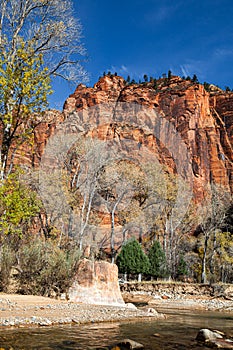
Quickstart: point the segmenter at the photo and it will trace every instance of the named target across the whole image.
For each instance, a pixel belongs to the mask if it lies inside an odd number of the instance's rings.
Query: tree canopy
[[[149,269],[149,262],[147,257],[143,251],[141,246],[135,238],[131,238],[123,245],[121,251],[117,257],[116,262],[121,273],[128,273],[135,274],[146,273]]]
[[[155,277],[157,278],[161,278],[166,276],[167,275],[167,271],[166,260],[165,254],[159,242],[160,241],[155,240],[149,251],[148,256],[150,264],[150,274]]]
[[[1,179],[7,176],[6,169],[8,164],[8,173],[10,172],[15,153],[22,144],[32,136],[32,131],[38,123],[40,119],[39,114],[43,112],[47,106],[47,97],[51,92],[50,79],[47,73],[48,69],[43,67],[43,59],[42,54],[35,56],[33,54],[33,49],[30,49],[22,39],[16,48],[14,62],[9,62],[7,52],[1,52],[0,57],[0,120],[2,133],[1,142]]]
[[[16,57],[18,46],[22,39],[26,44],[26,52],[29,48],[33,56],[42,54],[45,60],[45,66],[48,67],[48,74],[62,77],[68,80],[77,81],[84,77],[85,73],[81,67],[80,60],[85,51],[80,41],[81,35],[81,26],[78,20],[73,15],[72,0],[0,0],[0,46],[1,52],[8,55],[9,62],[13,64]]]
[[[22,172],[18,171],[9,176],[4,183],[0,188],[0,232],[6,235],[10,234],[14,234],[21,235],[27,228],[30,222],[31,218],[37,215],[40,209],[41,204],[37,197],[36,193],[33,191],[25,184],[21,180]]]
[[[1,181],[8,176],[10,172],[15,153],[24,142],[32,135],[32,131],[41,119],[41,114],[47,106],[47,96],[51,93],[50,78],[58,76],[67,80],[77,82],[85,76],[80,63],[80,58],[85,52],[80,42],[81,26],[73,15],[72,4],[71,0],[0,0],[0,126],[1,131],[0,150]],[[41,113],[38,120],[38,113]]]

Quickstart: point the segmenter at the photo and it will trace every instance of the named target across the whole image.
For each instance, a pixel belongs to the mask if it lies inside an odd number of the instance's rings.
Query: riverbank
[[[187,310],[204,311],[209,311],[228,312],[233,313],[233,301],[222,298],[217,298],[213,297],[209,298],[204,296],[177,296],[173,298],[163,297],[151,297],[146,294],[132,293],[126,293],[123,293],[124,302],[133,303],[136,305],[146,305],[155,309],[160,313],[167,313]]]
[[[157,319],[164,318],[164,315],[158,314],[153,307],[149,307],[141,309],[137,309],[132,304],[125,307],[119,306],[111,306],[91,305],[74,303],[37,296],[9,294],[0,294],[0,327],[47,326],[69,324],[79,324],[103,322],[128,321],[132,320],[150,318],[154,320]]]
[[[154,320],[164,318],[166,314],[177,312],[183,310],[212,311],[233,312],[233,301],[222,298],[208,298],[205,296],[177,296],[170,298],[163,296],[155,297],[142,292],[134,292],[128,293],[123,293],[124,300],[128,303],[134,303],[141,306],[136,309],[132,304],[125,307],[119,306],[110,306],[92,305],[73,303],[39,296],[8,294],[0,294],[0,327],[46,326],[70,324],[81,324],[105,322],[126,321],[148,319]]]
[[[128,283],[124,283],[121,287],[121,291],[123,298],[126,303],[133,303],[137,305],[147,305],[156,309],[157,311],[166,313],[166,310],[183,310],[212,311],[216,311],[233,312],[233,285],[225,284],[215,284],[211,285],[207,284],[200,284],[176,282],[132,282]]]

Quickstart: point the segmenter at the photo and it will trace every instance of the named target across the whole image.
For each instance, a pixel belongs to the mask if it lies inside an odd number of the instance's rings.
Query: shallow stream
[[[125,338],[129,338],[143,344],[147,350],[180,349],[207,349],[206,347],[198,345],[195,338],[199,329],[204,328],[216,329],[224,332],[229,336],[233,335],[233,315],[225,313],[201,312],[196,313],[192,311],[181,312],[174,315],[171,312],[166,320],[124,323],[112,323],[94,324],[79,326],[71,326],[36,328],[4,329],[0,329],[0,349],[15,350],[52,350],[95,349],[101,347],[112,345]]]

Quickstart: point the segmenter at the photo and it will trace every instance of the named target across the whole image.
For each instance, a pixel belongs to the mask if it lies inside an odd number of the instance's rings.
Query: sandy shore
[[[142,319],[158,319],[166,317],[164,314],[174,312],[181,310],[207,310],[229,312],[233,312],[233,301],[216,298],[183,298],[169,299],[155,298],[144,301],[147,305],[142,308],[131,307],[91,305],[72,303],[71,302],[58,300],[37,296],[26,295],[0,294],[0,327],[49,326],[60,324],[78,324],[102,322],[109,322]],[[131,302],[143,302],[143,296],[144,295],[131,295]]]
[[[164,315],[159,315],[153,307],[148,307],[144,309],[138,309],[134,307],[87,305],[74,303],[37,296],[2,294],[0,292],[0,327],[13,326],[17,327],[24,326],[49,326],[57,324],[69,324],[74,323],[78,324],[115,321],[140,319],[147,318],[164,318]]]

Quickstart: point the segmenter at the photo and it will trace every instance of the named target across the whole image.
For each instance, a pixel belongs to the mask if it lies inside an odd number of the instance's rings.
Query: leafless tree
[[[126,212],[130,205],[132,201],[134,194],[136,183],[135,181],[138,175],[139,170],[137,165],[133,163],[126,159],[117,160],[117,158],[111,162],[104,168],[100,178],[99,185],[99,194],[106,212],[109,214],[110,218],[111,225],[110,236],[110,245],[111,251],[112,263],[114,263],[116,254],[115,243],[115,224],[118,212]]]
[[[70,187],[72,195],[71,207],[74,207],[75,227],[76,235],[78,235],[80,249],[82,251],[85,235],[89,229],[90,232],[90,219],[94,206],[94,200],[99,201],[96,197],[99,189],[99,183],[103,170],[107,165],[113,156],[111,149],[108,149],[107,143],[94,139],[84,139],[76,145],[69,154],[69,162],[66,162],[66,167],[69,171],[71,175],[70,180]]]
[[[201,269],[201,282],[206,284],[207,280],[207,263],[208,261],[209,272],[213,275],[214,266],[213,265],[214,257],[216,253],[217,243],[217,236],[221,226],[224,221],[227,209],[231,202],[230,200],[231,196],[229,192],[217,185],[211,183],[210,189],[207,196],[205,201],[199,208],[197,212],[197,216],[199,220],[199,231],[203,238],[203,247],[201,250],[202,254]]]
[[[0,50],[3,55],[7,55],[9,63],[14,64],[17,53],[18,46],[23,39],[26,48],[31,49],[31,55],[43,54],[45,66],[49,68],[48,74],[61,77],[67,80],[77,82],[83,79],[86,75],[82,67],[80,59],[86,53],[81,43],[81,25],[74,15],[71,0],[0,0]]]

